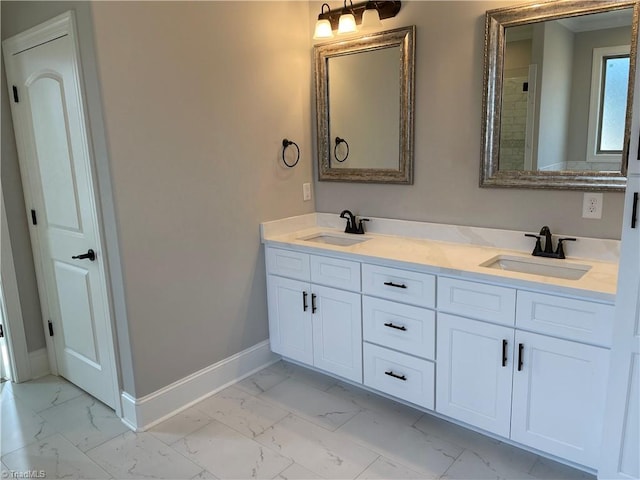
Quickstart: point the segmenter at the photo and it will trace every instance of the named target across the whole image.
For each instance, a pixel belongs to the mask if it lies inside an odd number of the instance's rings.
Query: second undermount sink
[[[333,233],[319,233],[308,237],[300,238],[300,240],[311,242],[320,243],[338,246],[349,246],[361,243],[367,241],[369,238],[363,238],[362,236]]]
[[[572,263],[557,264],[558,260],[538,258],[532,258],[504,255],[498,255],[481,264],[479,266],[509,271],[573,280],[578,280],[591,269],[591,265]]]

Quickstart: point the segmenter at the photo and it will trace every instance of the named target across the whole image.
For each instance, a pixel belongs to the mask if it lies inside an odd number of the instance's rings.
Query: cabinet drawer
[[[435,312],[430,310],[371,297],[363,296],[363,334],[364,340],[420,357],[435,360]]]
[[[360,292],[360,263],[352,261],[321,256],[312,255],[310,258],[311,276],[311,282],[318,284],[327,285],[332,287]]]
[[[310,266],[309,255],[304,253],[293,251],[274,248],[266,248],[266,262],[268,274],[274,274],[306,281],[310,281]]]
[[[435,368],[433,363],[370,344],[364,343],[363,347],[364,361],[364,384],[375,389],[429,409],[434,409]]]
[[[614,307],[610,305],[601,304],[583,300],[572,299],[537,293],[518,291],[518,296],[516,316],[516,325],[520,328],[602,346],[610,346],[612,339]]]
[[[435,276],[433,275],[410,271],[367,264],[362,264],[362,289],[364,293],[389,299],[425,307],[435,307]]]
[[[516,297],[516,290],[507,288],[444,277],[438,277],[438,310],[505,325],[514,326]]]

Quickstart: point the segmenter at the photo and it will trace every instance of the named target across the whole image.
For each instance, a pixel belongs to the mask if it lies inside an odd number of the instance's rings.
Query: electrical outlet
[[[590,219],[601,219],[602,215],[603,199],[603,193],[585,193],[583,197],[583,202],[582,217]]]
[[[311,187],[310,183],[304,183],[303,186],[303,201],[307,201],[311,200]]]

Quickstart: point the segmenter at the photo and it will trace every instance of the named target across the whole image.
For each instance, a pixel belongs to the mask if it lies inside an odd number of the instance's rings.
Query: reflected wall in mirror
[[[413,100],[415,27],[408,27],[314,46],[316,91],[319,180],[412,184],[413,156]]]
[[[597,0],[585,1],[571,0],[491,10],[486,15],[485,76],[483,134],[483,152],[480,186],[489,186],[599,190],[624,189],[633,79],[635,64],[638,4],[628,1],[614,2]]]

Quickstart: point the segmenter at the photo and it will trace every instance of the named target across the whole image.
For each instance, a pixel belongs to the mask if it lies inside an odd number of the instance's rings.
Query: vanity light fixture
[[[339,18],[339,22],[338,33],[340,35],[354,33],[357,31],[355,16],[352,11],[347,8],[346,4],[346,0],[344,0],[344,7],[342,13]],[[351,8],[353,7],[353,3],[350,0]]]
[[[315,28],[313,39],[317,39],[332,38],[333,36],[332,26],[329,18],[329,14],[331,13],[329,5],[327,3],[323,3],[321,9],[321,13],[318,17]],[[327,13],[323,12],[325,7],[327,7]]]
[[[366,5],[364,11],[362,15],[361,30],[365,31],[380,27],[382,27],[382,23],[380,17],[380,15],[373,1],[369,1]]]
[[[344,1],[344,7],[331,10],[327,3],[322,4],[321,12],[316,23],[313,39],[328,39],[334,36],[334,29],[339,34],[353,33],[357,31],[357,25],[361,23],[361,30],[370,30],[383,26],[380,20],[395,17],[400,10],[402,1],[396,0],[370,0],[355,4],[350,1],[350,5],[348,8],[345,0]]]

